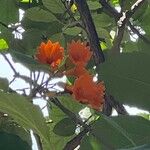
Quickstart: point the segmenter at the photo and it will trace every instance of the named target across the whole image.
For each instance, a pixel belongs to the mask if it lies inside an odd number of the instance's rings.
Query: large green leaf
[[[115,57],[111,57],[107,59],[105,63],[99,66],[101,67],[97,68],[99,74],[99,78],[105,82],[106,87],[107,91],[113,95],[119,101],[123,103],[145,109],[150,110],[150,99],[149,101],[150,93],[150,72],[148,68],[149,65],[150,67],[150,55],[149,55],[142,53],[135,52],[133,53],[123,53]]]
[[[0,142],[1,140],[0,145],[0,149],[3,150],[20,150],[18,149],[23,150],[30,150],[32,149],[25,141],[21,140],[18,136],[11,134],[9,134],[5,132],[0,132]]]
[[[15,23],[18,22],[19,18],[19,11],[17,5],[17,1],[15,0],[0,0],[0,21],[6,24],[7,25],[11,23]]]
[[[27,142],[28,144],[28,145],[32,146],[31,135],[30,136],[30,131],[29,131],[22,127],[18,124],[12,119],[8,116],[7,117],[5,113],[3,116],[1,112],[0,121],[0,132],[5,132],[19,136],[22,140]]]
[[[101,146],[100,143],[94,136],[90,135],[86,135],[82,140],[80,147],[80,150],[101,150]]]
[[[137,42],[127,41],[129,42],[127,42],[122,45],[123,51],[124,52],[131,52],[138,51]],[[128,37],[128,39],[129,39],[129,38]]]
[[[116,117],[111,117],[109,122],[105,119],[100,117],[93,125],[91,134],[102,144],[104,150],[105,149],[111,149],[128,148],[133,147],[132,143],[124,136],[122,134],[117,128],[113,126],[110,122],[114,122],[121,128],[126,131],[127,134],[129,135],[136,145],[136,146],[144,144],[150,143],[150,122],[142,117],[132,116],[120,116]]]
[[[29,9],[25,12],[25,16],[28,18],[33,21],[42,22],[52,22],[56,20],[57,20],[55,16],[51,13],[50,12],[40,8],[41,7],[34,7]]]
[[[61,0],[42,0],[44,6],[52,12],[55,13],[64,13],[65,12],[65,8]]]
[[[48,128],[46,124],[45,119],[44,119],[40,109],[38,108],[40,107],[35,106],[29,102],[29,99],[27,99],[24,97],[16,94],[12,94],[4,93],[0,91],[0,111],[1,111],[8,114],[18,123],[22,126],[28,129],[32,129],[33,131],[39,135],[44,142],[47,147],[51,147],[52,146],[51,144],[50,137],[48,132]]]
[[[150,148],[150,144],[146,144],[139,146],[127,149],[117,149],[120,150],[149,150]]]

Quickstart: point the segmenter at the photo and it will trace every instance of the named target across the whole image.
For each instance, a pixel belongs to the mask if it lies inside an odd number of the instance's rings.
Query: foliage
[[[150,0],[135,0],[131,1],[117,0],[81,0],[74,0],[69,1],[65,0],[0,0],[0,52],[13,71],[14,75],[11,81],[6,78],[0,78],[0,138],[3,142],[0,143],[0,149],[8,149],[12,148],[17,149],[31,149],[31,142],[30,129],[34,132],[39,149],[50,150],[73,149],[79,145],[81,150],[105,150],[110,149],[127,150],[135,150],[150,149],[150,129],[149,114],[140,113],[135,116],[128,114],[124,106],[127,105],[150,111],[150,77],[150,73],[149,69],[150,61],[150,53],[149,49],[150,45],[150,24],[149,20],[150,14]],[[47,118],[43,117],[41,110],[38,106],[33,105],[33,100],[39,98],[46,101],[49,115]],[[10,54],[14,62],[23,64],[31,72],[29,77],[25,72],[23,75],[19,73],[19,69],[14,67],[13,63],[6,55]],[[17,88],[12,86],[18,77],[26,82],[27,88]],[[80,110],[86,107],[90,107],[90,116],[82,117]],[[67,79],[65,83],[61,80],[54,82],[59,78],[63,77],[65,74]],[[114,108],[119,115],[114,117],[111,113]],[[20,8],[24,13],[23,18],[20,20]],[[93,81],[93,76],[97,76],[98,81]],[[6,140],[9,138],[11,143]],[[86,79],[89,77],[90,81]]]

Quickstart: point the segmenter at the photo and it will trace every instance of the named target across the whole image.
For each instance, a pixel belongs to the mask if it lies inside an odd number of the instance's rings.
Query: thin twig
[[[16,77],[18,74],[18,73],[10,61],[7,57],[6,54],[2,53],[1,53],[4,58],[8,63],[13,71]]]

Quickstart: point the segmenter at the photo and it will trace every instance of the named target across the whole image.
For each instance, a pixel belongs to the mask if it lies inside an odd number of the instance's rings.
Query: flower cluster
[[[72,41],[72,42],[68,44],[67,50],[69,59],[71,63],[72,63],[74,67],[69,70],[68,70],[63,73],[67,76],[72,76],[76,77],[76,80],[75,80],[73,85],[69,86],[66,86],[66,90],[70,92],[74,98],[76,100],[81,103],[87,104],[94,109],[99,110],[100,110],[101,107],[104,101],[104,94],[105,88],[103,84],[103,82],[97,83],[93,81],[93,76],[89,74],[88,70],[85,68],[92,55],[92,53],[89,46],[86,46],[86,43],[83,43],[79,41],[75,42],[76,41]],[[64,57],[64,48],[60,46],[59,42],[53,43],[52,43],[49,39],[47,43],[42,42],[40,46],[38,47],[36,57],[39,62],[50,65],[52,69],[58,69],[58,67],[62,61]]]
[[[67,90],[71,91],[74,98],[76,100],[82,103],[87,104],[94,109],[99,110],[100,110],[101,107],[104,101],[104,94],[105,88],[103,84],[103,82],[97,83],[93,81],[93,76],[89,74],[88,70],[85,68],[92,55],[92,53],[89,46],[86,46],[86,43],[81,43],[80,41],[74,42],[76,41],[72,41],[69,45],[68,43],[68,51],[69,57],[71,61],[75,66],[74,68],[67,71],[65,73],[66,76],[75,76],[76,78],[74,85],[70,86],[67,87]]]

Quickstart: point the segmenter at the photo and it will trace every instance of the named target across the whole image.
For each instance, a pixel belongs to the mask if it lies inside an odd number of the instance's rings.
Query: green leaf
[[[22,34],[23,38],[24,39],[14,39],[11,44],[10,48],[21,53],[28,55],[35,55],[37,47],[39,46],[42,41],[42,34],[43,36],[45,32],[41,30],[37,29],[28,29]]]
[[[87,3],[89,7],[90,10],[94,10],[98,9],[102,7],[100,3],[97,1],[87,1]]]
[[[115,149],[128,148],[133,147],[133,146],[129,140],[124,136],[122,134],[117,128],[112,125],[111,121],[115,122],[119,126],[128,133],[128,134],[132,139],[137,146],[139,146],[150,142],[150,122],[147,120],[141,117],[133,116],[117,116],[115,117],[111,117],[109,122],[105,119],[100,117],[94,124],[93,122],[92,132],[91,134],[97,139],[104,149]]]
[[[103,13],[101,14],[95,14],[91,17],[93,17],[93,20],[95,24],[96,28],[102,27],[100,28],[105,27],[111,26],[113,22],[112,18],[111,18],[107,15]]]
[[[46,32],[48,36],[50,36],[57,33],[62,33],[62,27],[65,26],[61,23],[57,21],[53,21],[51,24],[50,23]]]
[[[127,42],[122,45],[123,49],[123,52],[131,52],[138,51],[138,49],[137,42],[127,41],[129,42]]]
[[[19,125],[15,122],[14,121],[14,120],[7,116],[1,114],[0,121],[0,132],[5,132],[11,134],[17,135],[18,136],[24,141],[28,143],[28,145],[32,146],[32,142],[30,132]]]
[[[1,47],[3,47],[5,51],[9,49],[7,48],[10,48],[10,44],[12,39],[14,36],[12,33],[12,30],[8,30],[8,29],[0,25],[0,33],[1,45],[2,43]],[[0,51],[2,51],[1,49]]]
[[[22,96],[16,94],[12,94],[4,93],[0,91],[0,111],[1,111],[8,114],[19,124],[24,127],[28,129],[32,129],[33,131],[39,135],[44,142],[47,147],[53,146],[51,144],[51,143],[48,131],[48,128],[46,124],[45,119],[44,119],[40,109],[38,106],[35,106],[29,102],[29,100]]]
[[[86,135],[82,140],[81,142],[80,149],[81,150],[101,150],[101,146],[99,142],[94,136],[90,135]]]
[[[32,149],[25,141],[21,140],[18,136],[11,134],[9,134],[5,132],[0,132],[0,142],[1,140],[0,145],[0,149],[3,150],[20,150],[18,149],[23,150],[30,150]]]
[[[5,78],[0,78],[0,90],[2,90],[6,92],[8,91],[9,83],[7,79]]]
[[[125,128],[123,128],[115,122],[115,121],[108,117],[102,114],[101,113],[101,117],[106,121],[113,127],[116,129],[118,130],[116,131],[119,131],[122,135],[123,136],[134,146],[136,146],[136,145],[132,139],[129,133],[127,132],[125,132],[127,131],[123,129]]]
[[[19,18],[19,13],[17,5],[16,0],[0,0],[0,21],[6,24],[7,25],[11,24],[9,23],[14,23],[18,22]]]
[[[49,22],[52,22],[57,20],[57,18],[51,13],[50,12],[40,8],[41,7],[34,7],[29,9],[25,12],[25,16],[31,20],[33,21],[42,22],[47,22],[45,23]]]
[[[63,4],[61,0],[42,0],[44,6],[52,12],[55,13],[64,13],[65,11],[64,5]]]
[[[106,29],[99,27],[97,28],[96,28],[99,38],[105,39],[104,40],[106,45],[109,50],[112,46],[111,38],[109,33]]]
[[[146,11],[149,5],[148,6],[148,1],[144,1],[144,2],[140,8],[139,7],[138,11],[135,12],[132,18],[135,20],[139,20],[143,18],[144,14]]]
[[[75,133],[76,125],[70,118],[65,118],[61,120],[54,126],[53,132],[58,135],[61,136],[70,136],[74,134]]]
[[[142,39],[138,39],[138,41],[137,46],[139,51],[142,52],[149,54],[150,54],[150,53],[149,49],[150,45],[149,43],[145,43]],[[150,36],[144,35],[148,40],[150,37]]]
[[[54,42],[58,41],[61,45],[63,47],[64,47],[66,43],[65,42],[65,38],[63,34],[61,33],[55,33],[57,34],[52,34],[54,35],[50,36],[50,40],[52,40]]]
[[[117,149],[120,150],[149,150],[150,148],[150,144],[145,144],[141,146],[140,146],[127,149]]]
[[[3,51],[8,49],[8,45],[6,41],[4,39],[0,39],[0,51]]]
[[[79,27],[75,27],[71,28],[68,28],[63,31],[63,33],[69,35],[74,36],[78,35],[81,31],[81,28]]]
[[[139,53],[135,52],[133,53],[123,53],[115,57],[111,57],[106,60],[106,62],[101,65],[100,64],[100,68],[97,68],[99,74],[99,78],[105,82],[106,87],[107,91],[113,95],[117,100],[124,104],[126,104],[138,107],[143,109],[150,110],[150,103],[149,99],[150,95],[150,72],[147,68],[146,66],[150,66],[150,62],[149,55],[143,53]]]
[[[28,18],[25,16],[24,16],[21,22],[22,25],[25,30],[28,29],[34,29],[32,28],[42,30],[47,30],[50,24],[49,22],[44,22],[40,21],[42,22],[33,21]]]

